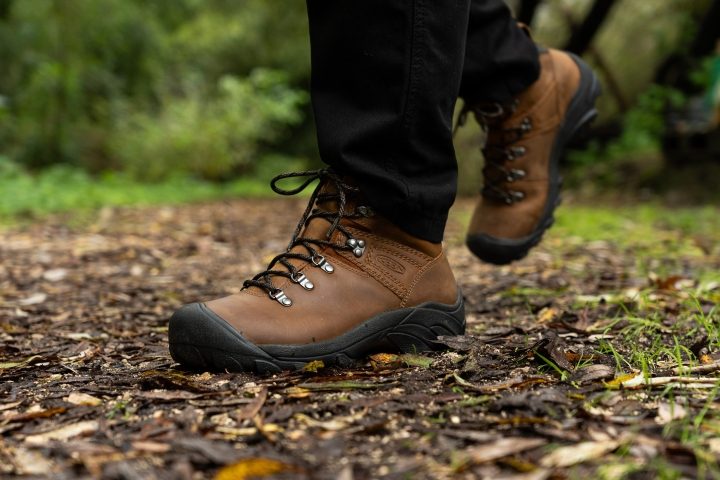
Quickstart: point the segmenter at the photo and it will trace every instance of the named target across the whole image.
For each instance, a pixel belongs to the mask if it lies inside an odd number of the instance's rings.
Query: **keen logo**
[[[376,261],[385,267],[394,272],[400,274],[404,274],[406,270],[405,266],[393,259],[387,256],[381,255],[376,255]]]

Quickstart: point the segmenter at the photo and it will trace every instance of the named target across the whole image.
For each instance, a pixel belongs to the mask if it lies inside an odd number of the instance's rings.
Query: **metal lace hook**
[[[314,285],[308,278],[305,274],[299,272],[295,272],[297,273],[291,275],[290,278],[294,283],[301,285],[304,289],[309,291],[314,289]]]
[[[317,253],[312,256],[311,260],[314,265],[320,268],[327,273],[334,273],[334,268],[325,258],[325,257]]]
[[[268,293],[270,298],[275,300],[283,306],[288,307],[292,306],[292,300],[288,297],[286,295],[283,290],[276,290],[278,291]]]
[[[477,114],[485,119],[493,119],[498,118],[504,115],[506,111],[504,107],[499,103],[493,103],[479,107],[475,110]]]

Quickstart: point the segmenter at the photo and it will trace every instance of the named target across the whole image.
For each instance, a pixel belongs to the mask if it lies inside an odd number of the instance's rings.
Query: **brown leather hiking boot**
[[[487,134],[484,148],[485,166],[483,170],[484,186],[469,227],[466,242],[470,250],[482,260],[496,264],[506,264],[524,257],[532,247],[539,243],[544,233],[554,222],[553,212],[560,201],[561,180],[558,166],[559,160],[569,141],[596,117],[595,100],[601,94],[597,78],[582,60],[571,54],[555,50],[547,50],[540,53],[541,72],[538,80],[526,90],[510,105],[465,105],[460,124],[468,112],[472,112]]]
[[[462,335],[465,327],[463,299],[440,244],[423,241],[402,231],[363,204],[360,191],[329,169],[277,176],[271,185],[277,193],[289,195],[298,193],[316,179],[320,181],[287,249],[272,260],[265,271],[246,281],[241,293],[205,303],[185,305],[172,316],[169,327],[170,352],[175,360],[189,367],[219,370],[270,372],[299,368],[312,360],[321,360],[327,365],[344,365],[378,351],[421,351],[439,348],[435,340],[437,335]],[[278,188],[277,182],[283,178],[308,176],[301,187],[289,191]]]

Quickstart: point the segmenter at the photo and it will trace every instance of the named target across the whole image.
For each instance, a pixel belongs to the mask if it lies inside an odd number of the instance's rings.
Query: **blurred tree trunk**
[[[621,112],[627,111],[629,104],[622,90],[620,83],[600,52],[592,46],[592,41],[609,14],[617,0],[595,0],[584,20],[580,22],[575,20],[572,10],[566,6],[560,10],[564,15],[570,28],[571,36],[563,49],[579,55],[586,53],[591,55],[598,71],[602,73],[606,88],[616,101]]]
[[[582,55],[590,46],[595,35],[602,25],[616,2],[616,0],[595,0],[589,12],[582,23],[577,28],[573,28],[571,36],[563,50],[569,51],[578,55]]]
[[[537,8],[541,4],[542,0],[521,0],[516,17],[518,21],[523,23],[529,26],[531,24],[536,12]]]
[[[695,57],[703,57],[711,54],[715,51],[717,42],[720,38],[720,0],[714,0],[708,11],[704,16],[697,34],[690,48],[690,54]]]
[[[8,18],[11,8],[13,1],[14,0],[0,0],[0,20],[5,20]]]
[[[713,0],[708,10],[701,15],[703,16],[695,20],[700,24],[696,35],[688,49],[675,53],[664,59],[657,71],[655,77],[656,83],[673,87],[687,93],[698,93],[699,88],[690,78],[688,74],[696,69],[699,62],[705,57],[712,55],[720,38],[720,0]]]

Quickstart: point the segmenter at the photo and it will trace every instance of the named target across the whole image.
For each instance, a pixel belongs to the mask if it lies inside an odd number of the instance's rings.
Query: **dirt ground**
[[[462,245],[462,225],[473,205],[462,201],[452,217],[447,240],[450,259],[467,300],[468,336],[441,339],[451,349],[445,353],[399,356],[381,353],[350,369],[330,369],[310,364],[306,371],[268,376],[184,371],[170,359],[167,347],[167,318],[180,304],[239,291],[243,280],[259,270],[286,245],[304,201],[247,200],[194,206],[102,210],[92,221],[75,222],[68,216],[0,232],[0,476],[35,478],[177,479],[214,478],[402,479],[449,478],[527,479],[602,478],[720,478],[719,319],[720,284],[700,280],[706,271],[720,271],[720,249],[713,239],[700,241],[692,254],[667,247],[667,257],[649,262],[631,246],[551,237],[526,260],[501,268],[480,264]],[[661,231],[656,242],[666,242]]]

